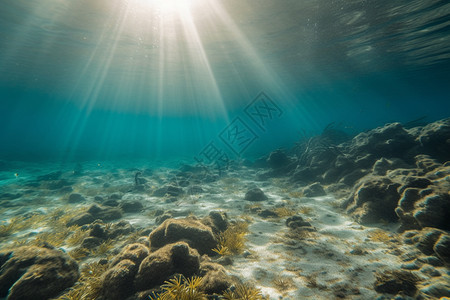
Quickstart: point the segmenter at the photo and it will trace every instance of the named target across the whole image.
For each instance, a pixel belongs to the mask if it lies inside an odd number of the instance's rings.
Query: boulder
[[[77,193],[72,193],[74,194],[70,194],[68,198],[68,203],[72,203],[70,204],[84,202],[86,200],[82,195]]]
[[[418,136],[417,141],[419,142],[423,152],[432,156],[441,162],[450,161],[450,118],[449,118],[431,123],[423,127]]]
[[[270,167],[274,169],[279,169],[284,167],[290,163],[291,162],[289,158],[282,150],[278,149],[270,153],[269,157],[267,158],[267,162]]]
[[[134,293],[134,289],[133,285],[135,276],[138,270],[136,263],[130,260],[124,259],[119,262],[105,272],[103,276],[101,291],[101,295],[106,299],[113,300],[119,300],[126,299],[130,295]]]
[[[140,265],[134,281],[134,284],[136,291],[140,291],[147,290],[163,283],[169,277],[174,274],[181,274],[186,277],[190,277],[198,273],[200,265],[199,254],[195,249],[190,248],[188,244],[184,242],[177,242],[179,243],[169,244],[152,253],[144,259]]]
[[[128,245],[123,248],[119,254],[114,257],[111,261],[111,266],[115,266],[117,264],[121,261],[126,260],[132,261],[135,265],[139,266],[142,261],[150,254],[150,250],[145,245],[138,243],[134,243]]]
[[[302,227],[312,227],[312,226],[309,222],[302,220],[304,219],[300,216],[291,216],[293,217],[289,217],[286,221],[286,226],[292,229],[294,229]]]
[[[208,262],[202,262],[200,266],[199,272],[199,276],[204,277],[199,288],[208,294],[222,294],[226,290],[232,286],[235,282],[227,273],[225,269],[222,265],[216,263]]]
[[[369,175],[360,180],[354,189],[349,199],[343,204],[349,214],[353,216],[357,221],[364,224],[385,221],[396,221],[397,219],[395,212],[400,197],[397,191],[397,189],[401,184],[391,181],[388,177],[374,176]]]
[[[137,200],[125,200],[120,203],[119,206],[125,213],[134,213],[142,211],[144,208],[141,202]]]
[[[69,256],[63,252],[49,247],[24,246],[13,250],[5,250],[0,252],[0,297],[7,297],[8,300],[25,299],[47,299],[55,297],[67,288],[71,287],[79,278],[78,264]]]
[[[319,182],[317,182],[310,185],[309,185],[303,189],[303,196],[308,197],[312,197],[325,196],[326,194],[326,193],[322,186]]]
[[[268,198],[261,189],[257,188],[252,188],[246,192],[244,199],[248,201],[254,201],[252,202],[259,201],[263,201],[268,199]]]
[[[201,255],[205,254],[214,255],[213,249],[217,246],[217,241],[213,234],[212,229],[194,218],[187,218],[183,219],[170,219],[166,220],[153,231],[151,233],[149,237],[152,250],[158,249],[166,245],[180,241],[184,241],[191,247],[197,250]]]
[[[450,264],[450,236],[446,234],[442,234],[437,241],[434,246],[433,249],[435,253],[441,260],[447,264]]]
[[[176,197],[181,195],[184,193],[182,188],[175,185],[169,184],[170,185],[166,185],[158,189],[153,192],[152,196],[157,197],[173,196]]]

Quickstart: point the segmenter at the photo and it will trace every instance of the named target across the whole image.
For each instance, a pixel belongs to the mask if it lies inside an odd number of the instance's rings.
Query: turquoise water
[[[450,7],[449,1],[289,0],[1,0],[0,5],[0,300],[21,299],[180,299],[169,291],[176,277],[186,294],[197,281],[198,299],[243,299],[246,290],[257,299],[283,300],[312,299],[448,299],[450,287],[448,218],[450,210]]]
[[[5,0],[0,11],[0,41],[1,159],[26,160],[54,159],[58,160],[140,158],[160,160],[181,159],[192,160],[210,141],[218,139],[220,134],[236,116],[246,117],[245,109],[262,91],[279,106],[283,115],[268,122],[265,131],[247,119],[258,138],[240,156],[255,157],[278,147],[290,148],[301,135],[318,135],[327,124],[334,122],[351,134],[395,121],[406,122],[425,116],[427,122],[447,117],[450,105],[448,80],[450,71],[449,8],[447,1],[331,1],[193,1],[187,4],[146,0],[116,1],[31,1]]]

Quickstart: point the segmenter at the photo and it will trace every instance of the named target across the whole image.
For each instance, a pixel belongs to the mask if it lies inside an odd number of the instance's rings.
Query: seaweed
[[[215,252],[222,255],[237,254],[242,253],[245,248],[245,240],[246,242],[245,236],[248,232],[248,223],[244,222],[236,222],[236,223],[228,227],[228,229],[221,233],[218,238],[219,240],[218,247],[212,250]]]
[[[154,300],[171,300],[175,299],[184,300],[206,300],[206,294],[202,292],[199,288],[203,280],[203,277],[194,276],[190,278],[186,279],[180,275],[165,282],[162,286],[162,292],[158,294],[158,293],[153,292],[153,295],[149,295],[149,299]]]
[[[294,284],[292,278],[284,276],[278,276],[272,280],[272,282],[276,288],[278,290],[282,292],[283,292],[290,289],[294,287]]]
[[[246,284],[239,284],[224,292],[223,297],[226,300],[262,300],[264,299],[259,289],[252,287]]]
[[[107,264],[103,264],[99,262],[94,262],[85,265],[81,270],[80,278],[79,279],[75,286],[70,289],[65,293],[55,300],[73,300],[78,299],[91,300],[98,299],[101,291],[102,285],[102,277],[103,273],[107,270],[108,266]]]
[[[392,239],[391,236],[384,231],[380,229],[377,229],[368,234],[369,241],[370,240],[374,242],[381,242],[386,243],[390,241]]]
[[[215,252],[220,255],[223,256],[231,255],[231,253],[229,249],[228,248],[228,247],[221,245],[220,245],[216,248],[212,249],[213,252]]]
[[[275,208],[274,211],[280,218],[284,217],[288,217],[292,216],[296,214],[296,211],[294,209],[285,207],[277,207],[279,208]]]

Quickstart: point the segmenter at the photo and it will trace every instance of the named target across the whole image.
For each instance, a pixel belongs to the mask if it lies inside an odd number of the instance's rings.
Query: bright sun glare
[[[189,10],[192,4],[193,0],[146,0],[149,1],[151,5],[162,11],[160,12],[167,13],[181,13],[185,12]]]

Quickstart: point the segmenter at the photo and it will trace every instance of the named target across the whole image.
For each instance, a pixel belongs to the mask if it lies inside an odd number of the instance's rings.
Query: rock
[[[159,225],[163,223],[165,220],[170,219],[174,216],[170,215],[172,214],[166,213],[162,215],[156,217],[155,222],[155,224]]]
[[[268,199],[268,198],[261,189],[257,188],[253,188],[253,189],[248,190],[245,195],[245,197],[244,199],[248,201],[263,201]]]
[[[441,260],[447,264],[450,264],[450,236],[446,234],[442,234],[437,241],[434,246],[433,249],[435,253]]]
[[[173,196],[176,197],[181,195],[184,193],[182,188],[174,185],[167,185],[160,188],[158,189],[153,192],[152,196],[157,197]]]
[[[258,217],[259,216],[263,218],[277,218],[279,217],[278,214],[273,211],[269,209],[264,209],[258,213]]]
[[[137,200],[128,200],[120,203],[119,206],[125,213],[133,213],[142,211],[144,208],[141,202]]]
[[[75,216],[68,221],[66,225],[68,227],[75,226],[73,225],[80,226],[88,224],[89,224],[95,221],[95,218],[89,213],[83,213],[80,215]]]
[[[47,299],[55,297],[67,288],[71,287],[78,279],[79,275],[77,263],[65,253],[57,249],[32,246],[25,246],[10,250],[0,251],[0,297],[5,297],[9,300],[36,299]]]
[[[348,200],[343,205],[347,208],[347,212],[355,218],[357,222],[364,224],[385,221],[397,221],[397,216],[394,212],[400,197],[396,189],[401,185],[392,181],[388,177],[372,176],[369,175],[364,178],[356,185],[352,194]]]
[[[367,175],[368,173],[369,172],[363,169],[357,169],[347,174],[340,179],[339,182],[339,183],[343,183],[349,186],[351,186],[360,179]]]
[[[408,131],[404,129],[400,123],[393,123],[365,132],[361,133],[354,137],[349,148],[349,152],[354,156],[361,155],[372,154],[375,159],[383,157],[388,159],[393,158],[404,158],[406,153],[417,144],[414,137]],[[371,162],[370,166],[372,166],[374,161]]]
[[[326,194],[326,193],[319,181],[308,186],[303,189],[303,195],[306,197],[312,197],[325,196]]]
[[[226,271],[224,267],[218,264],[209,262],[204,262],[206,263],[202,263],[199,272],[199,276],[203,277],[202,283],[199,288],[208,294],[222,294],[226,290],[231,287],[232,284],[235,283],[230,276],[228,276]]]
[[[450,220],[450,195],[447,191],[447,193],[434,193],[423,198],[415,203],[415,209],[413,212],[413,216],[422,227],[433,227],[440,228],[446,230],[450,230],[450,222],[447,220]]]
[[[401,292],[402,293],[409,296],[413,297],[417,294],[417,289],[416,285],[420,279],[411,272],[399,270],[393,271],[387,271],[380,273],[376,274],[375,290],[379,293],[384,293],[391,294],[395,295]]]
[[[111,261],[111,266],[114,266],[120,262],[124,260],[128,260],[133,262],[136,266],[139,266],[144,259],[150,254],[150,250],[145,245],[138,243],[134,243],[128,245],[123,248],[119,254],[114,257]]]
[[[184,275],[186,277],[190,277],[199,272],[200,263],[198,252],[194,249],[190,248],[188,244],[184,242],[177,242],[179,243],[169,244],[152,253],[144,259],[140,265],[134,281],[134,285],[137,291],[147,290],[163,283],[167,278],[176,273]]]
[[[108,236],[108,238],[113,239],[119,236],[123,235],[127,235],[135,231],[135,229],[128,221],[122,220],[118,222],[111,225],[111,226],[107,232]]]
[[[284,167],[290,163],[291,162],[289,158],[282,150],[278,149],[270,153],[269,157],[267,159],[268,166],[274,169],[278,169]]]
[[[309,222],[302,220],[304,219],[300,216],[291,216],[293,217],[289,217],[286,221],[286,226],[292,229],[294,229],[302,227],[312,227],[312,226]]]
[[[221,212],[217,211],[211,211],[208,216],[202,220],[202,223],[211,228],[215,234],[219,234],[219,233],[224,231],[228,228],[229,224],[226,213]]]
[[[120,219],[122,217],[122,213],[121,209],[110,207],[105,207],[94,204],[88,208],[87,213],[89,213],[96,219],[100,219],[105,222],[111,221],[116,219]]]
[[[449,118],[431,123],[422,128],[417,140],[422,148],[423,152],[432,156],[439,160],[441,162],[450,161],[450,118]]]
[[[57,171],[43,175],[37,177],[37,181],[51,181],[60,179],[62,172],[60,171]]]
[[[108,199],[104,201],[103,200],[102,205],[107,206],[114,207],[118,207],[120,203],[119,202],[118,200],[114,199]]]
[[[444,280],[436,281],[426,286],[422,288],[421,287],[421,292],[427,295],[428,297],[424,299],[439,299],[444,300],[449,297],[450,297],[450,284],[448,280],[442,279]]]
[[[213,249],[217,246],[217,242],[211,229],[211,228],[192,218],[187,218],[183,219],[169,219],[165,221],[154,230],[151,233],[149,237],[152,250],[160,248],[168,244],[180,241],[185,241],[191,247],[197,250],[201,255],[205,254],[214,255]]]
[[[85,238],[84,238],[81,244],[81,248],[92,249],[93,249],[101,244],[102,244],[103,240],[101,238],[89,236]]]
[[[93,224],[89,231],[89,236],[98,238],[104,240],[108,238],[108,234],[107,233],[101,225],[102,224]]]
[[[197,194],[204,193],[204,191],[202,187],[198,186],[194,186],[196,185],[189,187],[188,192],[189,195],[193,195]]]
[[[400,168],[405,168],[409,166],[402,160],[398,158],[394,158],[388,159],[384,157],[382,157],[375,162],[372,168],[372,174],[378,176],[385,176],[387,172],[387,171]]]
[[[423,266],[420,270],[420,272],[428,276],[435,277],[441,276],[441,273],[435,268],[431,266]]]
[[[68,198],[68,202],[72,204],[77,203],[84,202],[86,200],[82,195],[77,193],[72,193],[74,194],[70,194]]]
[[[434,254],[434,246],[439,238],[444,232],[440,230],[433,228],[424,228],[419,234],[417,237],[418,241],[416,245],[419,250],[423,253],[427,255],[431,255]]]
[[[124,259],[105,272],[103,276],[101,291],[102,296],[106,299],[115,300],[121,300],[132,294],[134,290],[133,284],[136,273],[137,273],[138,267],[134,262],[130,260]]]
[[[109,195],[108,199],[111,200],[120,200],[122,199],[122,195],[117,193],[116,193]]]

